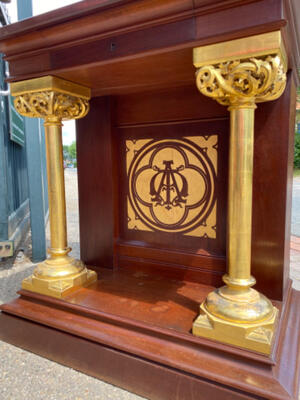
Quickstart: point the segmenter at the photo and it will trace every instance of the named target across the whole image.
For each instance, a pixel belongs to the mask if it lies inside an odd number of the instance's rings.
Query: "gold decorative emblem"
[[[128,229],[132,229],[148,231],[161,231],[171,233],[180,233],[191,236],[216,238],[216,207],[215,190],[217,159],[217,135],[208,136],[188,137],[181,139],[170,139],[158,140],[146,139],[126,141],[127,156],[128,194],[127,204],[128,218]]]

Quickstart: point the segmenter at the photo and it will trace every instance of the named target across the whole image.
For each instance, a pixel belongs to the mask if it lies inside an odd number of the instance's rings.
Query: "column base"
[[[81,287],[87,286],[97,281],[97,273],[84,267],[83,270],[76,274],[62,278],[43,278],[33,275],[23,280],[22,284],[22,288],[29,291],[34,292],[45,295],[58,298],[62,298],[66,296]]]
[[[273,338],[276,327],[278,312],[277,308],[273,307],[273,312],[270,317],[257,323],[242,323],[224,320],[213,315],[205,309],[205,302],[200,305],[200,314],[194,322],[193,325],[192,331],[194,335],[202,337],[254,351],[265,354],[270,354],[272,349]]]

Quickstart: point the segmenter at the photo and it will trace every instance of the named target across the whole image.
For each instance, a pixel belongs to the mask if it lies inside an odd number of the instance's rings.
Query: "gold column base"
[[[97,281],[97,273],[86,268],[80,260],[76,260],[66,255],[59,260],[57,260],[50,258],[39,264],[35,270],[33,275],[23,280],[22,285],[23,289],[45,295],[58,298],[62,298],[73,292],[81,287],[85,287]],[[60,260],[61,275],[57,274],[56,276],[41,274],[41,271],[54,271],[53,264],[57,265]],[[73,271],[76,273],[69,273]]]
[[[268,317],[260,321],[252,322],[232,321],[217,317],[208,311],[206,307],[206,300],[200,305],[200,314],[194,322],[193,324],[192,333],[196,336],[202,337],[235,346],[261,353],[269,355],[271,353],[274,335],[276,327],[278,315],[278,309],[272,305],[272,311]]]

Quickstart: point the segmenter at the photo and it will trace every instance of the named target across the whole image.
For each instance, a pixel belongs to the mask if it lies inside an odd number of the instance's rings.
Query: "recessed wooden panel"
[[[225,230],[226,220],[226,212],[227,152],[228,126],[225,121],[208,121],[125,128],[118,129],[119,144],[119,158],[121,162],[120,201],[120,239],[142,241],[149,245],[174,249],[185,249],[191,252],[198,252],[202,249],[211,254],[225,256],[226,240]]]
[[[53,74],[68,80],[74,81],[91,88],[93,96],[115,95],[127,93],[143,92],[147,90],[157,90],[163,88],[169,88],[192,85],[195,79],[195,72],[192,61],[192,48],[182,49],[165,53],[153,54],[154,53],[147,54],[142,57],[134,56],[128,59],[119,59],[115,58],[100,64],[90,64],[88,68],[80,66],[70,69],[58,70],[54,70]]]
[[[216,134],[207,136],[190,136],[179,139],[164,139],[160,140],[144,139],[130,139],[125,141],[126,151],[126,171],[128,182],[127,211],[127,226],[128,230],[156,231],[181,234],[196,237],[203,237],[216,238],[216,212],[217,204],[215,193],[218,147],[218,138]]]
[[[226,228],[227,164],[229,122],[222,107],[212,103],[217,116],[216,120],[204,118],[208,100],[199,94],[194,88],[181,88],[168,91],[149,92],[142,95],[121,96],[116,98],[94,98],[91,102],[91,109],[89,114],[77,123],[78,133],[78,161],[80,208],[80,227],[82,259],[88,264],[96,266],[110,266],[154,270],[159,274],[170,274],[180,279],[186,279],[217,285],[221,283],[221,277],[225,270]],[[136,154],[134,146],[139,145],[145,141],[164,146],[157,167],[162,169],[166,157],[179,156],[178,160],[166,160],[172,166],[170,170],[160,172],[153,183],[154,188],[165,204],[154,206],[156,212],[160,208],[167,229],[159,227],[150,230],[143,225],[142,229],[136,230],[134,222],[128,223],[128,182],[130,165]],[[175,234],[168,221],[169,215],[173,213],[173,225],[178,223],[178,215],[184,213],[187,205],[190,209],[185,222],[181,221]],[[175,177],[173,183],[166,192],[158,188],[164,174],[166,179]],[[134,112],[139,105],[142,98],[143,113]],[[148,190],[148,184],[139,186],[143,190]],[[168,202],[165,193],[171,196]],[[131,153],[126,150],[132,145]],[[181,157],[186,158],[184,166]],[[175,95],[179,102],[174,101]]]
[[[92,100],[90,114],[77,124],[80,129],[79,144],[79,178],[81,229],[81,238],[84,260],[95,265],[103,265],[103,254],[108,254],[104,265],[113,265],[122,267],[139,269],[142,265],[147,269],[155,268],[160,273],[169,275],[174,267],[174,276],[199,281],[217,285],[225,268],[226,240],[228,135],[229,131],[228,111],[214,101],[203,96],[193,87],[183,87],[115,97],[110,103],[113,107],[112,120],[108,120],[109,110],[101,98]],[[128,175],[126,171],[126,143],[144,141],[184,140],[189,137],[213,136],[217,134],[218,148],[216,175],[216,237],[187,236],[179,232],[174,234],[160,230],[128,229]],[[256,288],[273,299],[282,300],[288,269],[288,239],[289,213],[288,208],[290,172],[287,168],[288,159],[291,155],[293,122],[289,122],[291,87],[289,81],[286,91],[279,100],[259,105],[256,111],[255,131],[253,209],[252,272],[257,280]],[[172,250],[181,254],[176,263],[171,255]],[[146,249],[156,249],[160,251],[160,256],[152,251],[150,256]],[[127,252],[121,251],[120,245],[125,246]],[[193,254],[205,257],[192,259]],[[287,130],[290,126],[290,137]],[[107,121],[105,126],[101,120]],[[115,239],[114,251],[112,246]]]
[[[156,124],[166,122],[190,120],[208,119],[229,118],[229,114],[225,107],[205,96],[201,95],[196,87],[195,82],[194,70],[193,69],[192,86],[175,87],[148,92],[124,95],[115,97],[116,106],[113,124],[119,126],[149,124]]]

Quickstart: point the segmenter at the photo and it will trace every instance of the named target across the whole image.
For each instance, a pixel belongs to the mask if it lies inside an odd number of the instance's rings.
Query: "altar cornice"
[[[94,16],[99,13],[105,14],[114,10],[121,10],[131,14],[132,18],[128,21],[130,26],[136,22],[149,21],[166,16],[170,17],[172,15],[179,17],[181,13],[193,12],[193,14],[197,13],[212,13],[219,10],[234,7],[238,5],[250,3],[259,0],[166,0],[162,2],[158,0],[82,0],[76,3],[33,17],[24,20],[7,26],[2,30],[1,39],[9,39],[32,32],[36,30],[44,29],[64,23],[73,22],[80,18]],[[118,22],[118,15],[113,15],[109,22],[112,26]],[[101,26],[99,31],[106,30],[106,26]]]
[[[289,66],[299,68],[299,30],[297,26],[297,17],[296,0],[196,0],[167,0],[163,2],[159,0],[85,0],[63,8],[10,25],[1,29],[0,48],[10,65],[10,81],[23,80],[51,74],[66,79],[91,87],[94,95],[124,93],[130,85],[132,91],[156,88],[163,86],[192,84],[195,76],[190,62],[193,47],[274,31],[281,30],[287,49]],[[127,84],[122,79],[122,86],[118,80],[116,63],[121,63],[120,68],[127,70],[127,76],[132,78]],[[143,59],[145,79],[136,74],[135,58]],[[173,82],[168,82],[169,76],[168,68],[172,65],[174,70]],[[108,77],[107,64],[114,65]],[[136,90],[132,85],[132,79],[136,79]],[[155,77],[152,71],[154,62],[156,66]]]

